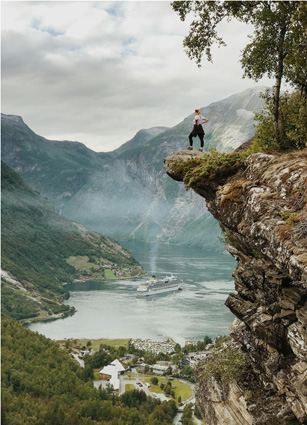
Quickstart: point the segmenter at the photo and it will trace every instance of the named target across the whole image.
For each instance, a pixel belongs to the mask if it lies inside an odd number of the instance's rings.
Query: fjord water
[[[183,290],[179,292],[141,298],[136,296],[136,288],[143,279],[127,280],[91,281],[69,285],[71,296],[67,303],[74,306],[77,311],[72,317],[46,322],[33,323],[28,327],[53,339],[74,338],[148,338],[157,340],[169,337],[182,344],[186,341],[203,339],[205,335],[214,336],[228,334],[230,325],[234,317],[224,304],[229,293],[234,291],[232,272],[235,266],[235,261],[229,254],[206,251],[201,249],[164,245],[139,243],[135,242],[124,244],[150,275],[154,274],[160,278],[172,272],[183,280]]]

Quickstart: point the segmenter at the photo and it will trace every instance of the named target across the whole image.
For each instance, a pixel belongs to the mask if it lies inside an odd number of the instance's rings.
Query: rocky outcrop
[[[203,378],[200,367],[197,388],[197,403],[208,425],[283,424],[307,424],[307,213],[307,150],[283,155],[271,155],[260,153],[250,155],[241,166],[228,171],[225,178],[198,179],[191,186],[197,193],[206,198],[208,209],[219,222],[224,232],[228,250],[238,262],[233,274],[237,293],[229,295],[226,304],[237,317],[231,327],[231,342],[242,352],[247,354],[253,378],[250,382],[234,382],[226,385],[213,377]],[[165,161],[166,172],[174,179],[181,181],[186,176],[173,164],[187,161],[187,151],[181,151],[168,156]],[[192,169],[198,165],[190,161]],[[200,153],[192,153],[195,158]]]

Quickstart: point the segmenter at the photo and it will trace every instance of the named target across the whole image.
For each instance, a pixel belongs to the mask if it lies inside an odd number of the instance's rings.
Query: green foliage
[[[188,352],[200,351],[204,351],[206,349],[207,345],[212,343],[212,338],[206,335],[203,341],[198,341],[194,343],[185,344],[184,348],[183,346],[183,351]]]
[[[195,405],[194,414],[196,418],[201,420],[202,418],[201,414],[197,406],[198,405]]]
[[[206,378],[213,376],[217,379],[220,379],[222,382],[241,381],[244,379],[248,372],[248,365],[247,356],[241,352],[233,348],[226,348],[213,352],[204,364],[202,371],[202,375]]]
[[[89,355],[84,356],[84,361],[86,366],[90,369],[102,368],[112,362],[117,356],[114,352],[115,350],[110,353],[110,351],[102,347],[92,355],[87,354]]]
[[[128,347],[120,346],[116,345],[100,344],[99,350],[92,355],[88,355],[90,354],[84,356],[84,360],[85,364],[88,369],[89,373],[92,373],[94,369],[101,368],[111,363],[114,359],[123,357],[126,353],[132,351]]]
[[[244,76],[257,81],[265,75],[275,78],[273,110],[274,134],[279,143],[282,139],[283,125],[279,109],[279,102],[281,83],[283,77],[295,87],[300,89],[306,96],[307,92],[306,78],[307,74],[307,46],[306,35],[307,21],[306,16],[307,8],[303,1],[248,1],[224,1],[218,0],[214,2],[192,0],[194,1],[173,1],[172,6],[183,22],[191,12],[195,16],[190,25],[190,31],[184,42],[188,56],[196,61],[197,65],[201,66],[202,57],[205,52],[208,61],[212,60],[211,48],[215,43],[219,46],[226,45],[217,30],[218,24],[224,20],[235,19],[253,26],[254,31],[249,37],[250,41],[242,51],[241,63],[244,71]]]
[[[162,403],[158,400],[147,396],[144,392],[134,390],[119,397],[108,393],[104,390],[96,390],[88,379],[83,369],[54,342],[37,333],[32,332],[12,320],[3,318],[2,326],[2,425],[9,425],[137,425],[170,425],[177,411],[175,403],[171,401]]]
[[[187,189],[191,188],[195,188],[199,186],[205,187],[209,187],[211,182],[214,180],[218,181],[226,178],[236,173],[248,155],[254,152],[252,149],[238,152],[237,151],[229,153],[220,153],[212,147],[210,153],[206,154],[202,157],[181,162],[175,162],[172,166],[172,172],[177,174],[183,176],[183,180]]]
[[[294,225],[294,224],[297,220],[297,213],[293,212],[284,211],[280,211],[279,214],[283,220],[287,221],[290,225]]]
[[[274,128],[273,111],[273,100],[271,95],[267,92],[264,96],[266,103],[265,108],[254,116],[258,122],[254,144],[255,150],[269,152],[274,150],[279,151],[284,151],[294,149],[303,149],[307,147],[307,98],[300,95],[299,91],[290,94],[286,93],[281,97],[279,107],[283,122],[283,136],[279,142],[277,141]]]
[[[181,373],[183,376],[187,376],[190,377],[194,376],[194,371],[192,367],[188,365],[186,365],[183,369]]]
[[[17,291],[12,287],[7,285],[5,281],[2,280],[1,294],[2,300],[2,314],[8,317],[14,318],[16,320],[35,317],[39,314],[40,308],[41,306],[31,298],[25,296],[21,291]]]
[[[229,341],[230,338],[229,335],[222,335],[224,336],[219,336],[215,339],[214,346],[213,348],[216,349],[220,348],[225,342]]]
[[[181,419],[183,425],[193,425],[194,423],[192,416],[193,416],[192,411],[192,406],[193,405],[189,404],[184,407],[183,412]]]
[[[307,41],[306,33],[307,23],[307,3],[303,1],[300,1],[291,21],[291,29],[294,42],[293,48],[287,51],[287,54],[285,58],[286,68],[286,75],[287,79],[300,89],[301,93],[306,96],[307,92],[307,81],[306,83],[307,75],[306,63]],[[300,35],[305,33],[303,39]]]
[[[266,74],[270,77],[275,77],[279,64],[280,57],[283,64],[283,71],[288,81],[295,85],[304,86],[306,82],[306,40],[305,32],[307,23],[306,14],[307,8],[303,1],[288,2],[280,1],[271,2],[267,1],[260,2],[230,1],[201,2],[195,1],[172,1],[173,10],[179,14],[181,20],[185,21],[189,14],[193,14],[193,20],[190,25],[190,31],[184,42],[184,46],[189,57],[195,60],[199,67],[204,53],[208,61],[212,61],[212,55],[211,50],[213,45],[226,46],[225,42],[218,33],[218,24],[224,20],[235,19],[253,26],[254,32],[249,36],[250,41],[243,50],[241,61],[245,76],[258,80]]]
[[[159,379],[155,376],[151,378],[150,381],[153,385],[158,385],[159,381]]]
[[[166,395],[170,395],[171,393],[171,386],[167,384],[164,386],[164,392]]]
[[[169,361],[171,360],[171,356],[167,354],[163,353],[159,353],[155,354],[152,352],[148,351],[140,353],[143,358],[144,356],[144,362],[150,365],[152,365],[156,363],[157,361],[161,360],[165,361]]]

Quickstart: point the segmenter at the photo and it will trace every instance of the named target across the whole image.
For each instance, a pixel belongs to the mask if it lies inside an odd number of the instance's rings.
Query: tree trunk
[[[283,121],[280,116],[279,105],[281,85],[283,74],[284,62],[284,44],[286,29],[285,25],[281,30],[280,37],[278,43],[278,50],[277,67],[275,76],[276,82],[274,87],[273,96],[273,109],[274,127],[276,139],[278,144],[282,144],[283,136],[284,134]]]

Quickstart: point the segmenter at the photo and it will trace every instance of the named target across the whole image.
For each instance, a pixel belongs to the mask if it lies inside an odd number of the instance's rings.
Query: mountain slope
[[[3,157],[32,187],[55,200],[56,208],[68,217],[80,222],[93,229],[121,240],[132,239],[190,245],[213,249],[224,249],[217,237],[220,233],[217,225],[208,212],[204,202],[192,193],[187,193],[182,185],[177,184],[166,177],[163,171],[163,160],[170,152],[187,147],[193,119],[193,113],[174,127],[161,132],[162,128],[157,128],[141,131],[130,141],[111,153],[96,153],[79,144],[49,141],[38,136],[39,140],[33,140],[34,136],[19,120],[2,116],[3,128]],[[260,109],[264,103],[259,93],[265,88],[253,88],[202,108],[202,113],[209,118],[206,128],[205,149],[212,145],[220,150],[230,150],[235,148],[253,135],[253,112]],[[199,147],[199,141],[195,140],[195,148]],[[37,154],[37,146],[41,148]],[[149,137],[157,133],[156,137]],[[71,149],[71,156],[67,156]]]
[[[33,188],[52,198],[58,199],[60,197],[70,196],[75,193],[85,184],[89,177],[95,170],[99,170],[103,163],[103,158],[109,154],[105,154],[101,157],[81,143],[65,141],[61,142],[57,141],[48,140],[36,134],[23,122],[22,118],[18,116],[1,114],[2,118],[2,159],[12,168],[19,173],[26,182]]]
[[[130,254],[112,239],[89,231],[81,225],[72,222],[55,212],[52,203],[47,199],[42,197],[27,186],[18,175],[3,162],[1,173],[2,201],[2,313],[19,320],[31,317],[44,317],[67,314],[71,312],[71,307],[61,304],[68,295],[61,284],[77,278],[105,278],[105,265],[113,264],[114,274],[119,276],[139,274],[143,271]]]
[[[131,149],[135,149],[141,147],[150,140],[168,129],[167,127],[152,127],[154,128],[147,129],[143,129],[137,132],[135,136],[133,138],[122,145],[117,149],[112,152],[114,155],[118,156],[124,152]]]

